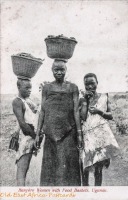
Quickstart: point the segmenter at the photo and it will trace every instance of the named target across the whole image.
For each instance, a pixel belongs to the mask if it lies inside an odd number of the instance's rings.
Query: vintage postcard
[[[99,199],[112,200],[128,200],[128,0],[1,0],[1,83],[0,87],[1,91],[0,97],[1,101],[0,164],[0,200],[7,200],[50,199],[77,200],[95,200]]]

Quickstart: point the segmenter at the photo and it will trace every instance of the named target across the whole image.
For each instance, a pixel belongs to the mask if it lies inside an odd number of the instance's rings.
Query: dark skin
[[[90,113],[96,115],[94,114],[98,114],[104,118],[104,119],[111,120],[113,119],[111,112],[110,103],[108,99],[107,102],[107,108],[106,112],[104,112],[95,107],[95,104],[98,99],[99,98],[101,94],[99,94],[96,92],[97,86],[98,84],[96,79],[94,78],[96,77],[89,77],[85,78],[84,82],[86,91],[84,95],[84,98],[81,109],[81,117],[85,122],[87,117],[87,112],[89,111]]]
[[[104,112],[99,109],[95,107],[95,104],[100,97],[101,94],[98,94],[96,91],[98,83],[95,77],[87,77],[86,79],[85,77],[84,83],[86,91],[84,95],[84,99],[82,99],[81,108],[81,119],[85,121],[86,121],[87,117],[87,113],[89,112],[94,115],[97,114],[101,116],[105,119],[110,120],[113,118],[111,112],[110,103],[108,99],[107,102],[107,108],[106,112]],[[102,182],[102,169],[103,167],[102,162],[98,164],[97,165],[95,168],[95,174],[94,172],[95,178],[95,186],[101,186]],[[84,186],[88,186],[89,173],[88,169],[86,170],[85,168],[83,175],[83,184]]]
[[[20,127],[22,130],[24,134],[24,135],[28,136],[27,135],[31,136],[34,140],[36,135],[30,126],[26,123],[24,119],[25,107],[24,103],[19,99],[17,98],[15,98],[12,103],[13,109],[13,111],[19,123]],[[24,82],[23,80],[19,86],[18,84],[19,96],[23,99],[25,99],[29,97],[31,93],[31,87],[32,89],[31,82],[28,80],[24,80]]]
[[[55,76],[54,86],[56,91],[62,91],[64,83],[64,79],[66,72],[66,67],[60,64],[60,65],[55,67],[52,69],[53,73],[54,78]],[[74,109],[74,114],[77,130],[78,146],[80,149],[82,146],[82,137],[80,121],[79,113],[78,100],[79,99],[78,94],[74,93],[73,92]],[[46,98],[46,94],[44,90],[42,90],[42,97],[41,110],[39,118],[37,131],[36,135],[37,134],[35,142],[35,145],[38,149],[39,147],[39,137],[40,131],[42,128],[44,121],[44,105]]]

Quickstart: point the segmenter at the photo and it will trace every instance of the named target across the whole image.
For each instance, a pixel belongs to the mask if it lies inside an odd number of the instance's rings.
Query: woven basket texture
[[[13,71],[16,76],[22,76],[30,78],[34,77],[39,68],[42,64],[42,63],[35,60],[30,59],[16,56],[12,56],[11,59],[12,57],[12,61]]]
[[[48,57],[55,59],[56,58],[70,59],[72,57],[76,43],[75,41],[67,39],[68,40],[61,38],[49,38],[45,40],[47,49],[47,53]]]

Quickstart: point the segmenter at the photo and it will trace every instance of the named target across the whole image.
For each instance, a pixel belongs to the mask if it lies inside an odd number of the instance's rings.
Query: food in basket
[[[25,53],[18,53],[20,54],[13,55],[11,56],[12,60],[13,71],[16,76],[21,77],[25,77],[30,78],[34,77],[39,68],[42,64],[44,60],[41,60],[43,59],[33,57],[31,54]]]
[[[60,59],[58,58],[65,59],[70,59],[72,57],[75,47],[75,46],[77,43],[76,39],[73,37],[71,37],[69,38],[62,35],[57,36],[49,35],[45,40],[47,49],[47,53],[48,57],[55,59]]]

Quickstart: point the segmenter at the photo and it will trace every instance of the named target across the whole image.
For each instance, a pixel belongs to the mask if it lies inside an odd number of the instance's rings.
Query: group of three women
[[[13,102],[13,110],[18,120],[21,130],[19,140],[19,148],[17,152],[17,185],[25,185],[26,172],[27,173],[32,155],[40,147],[41,129],[45,135],[45,140],[43,148],[43,154],[42,163],[40,181],[40,186],[78,186],[82,185],[87,186],[89,185],[89,173],[90,169],[94,168],[95,185],[99,187],[102,183],[102,167],[109,167],[110,158],[114,156],[118,147],[118,145],[107,121],[112,119],[112,116],[107,94],[99,94],[96,92],[98,81],[96,75],[92,73],[85,75],[84,79],[85,89],[84,96],[79,101],[79,94],[78,87],[72,83],[64,80],[67,68],[65,62],[59,60],[55,60],[52,67],[52,71],[56,81],[43,85],[42,92],[41,108],[37,128],[34,122],[35,114],[27,100],[30,95],[31,88],[31,84],[30,80],[18,80],[17,84],[19,92],[18,97]]]

